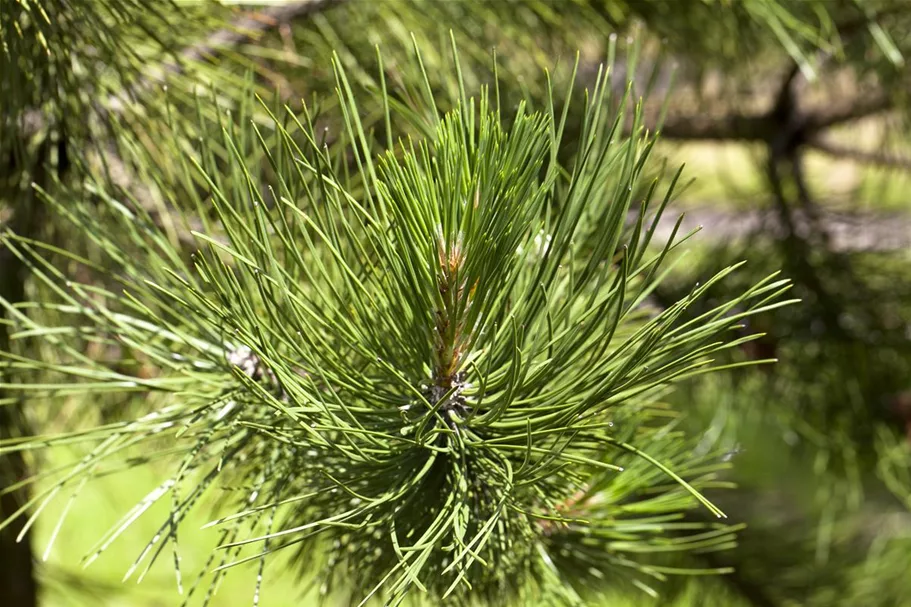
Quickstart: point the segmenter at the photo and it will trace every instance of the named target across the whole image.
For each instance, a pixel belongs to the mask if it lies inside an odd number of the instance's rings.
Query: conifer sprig
[[[218,139],[203,139],[196,153],[181,160],[202,184],[196,204],[205,219],[193,258],[185,257],[141,208],[110,196],[100,183],[46,201],[95,243],[104,260],[90,259],[6,232],[0,240],[30,266],[46,298],[23,306],[4,302],[16,337],[40,338],[55,348],[55,358],[40,360],[4,353],[2,386],[34,400],[139,393],[133,418],[53,436],[6,440],[0,450],[28,450],[85,443],[90,451],[76,464],[22,482],[39,485],[22,515],[32,523],[51,499],[77,494],[90,479],[161,458],[172,473],[102,538],[86,559],[90,563],[158,501],[170,499],[170,514],[126,575],[142,574],[171,546],[179,587],[183,587],[177,537],[189,510],[217,499],[221,489],[234,501],[211,526],[221,530],[221,546],[210,564],[217,578],[230,568],[292,547],[302,568],[320,578],[324,596],[343,591],[364,602],[381,597],[389,605],[413,597],[501,603],[548,597],[569,604],[627,577],[640,584],[683,570],[663,554],[723,549],[733,543],[732,527],[683,521],[684,512],[699,505],[723,516],[702,494],[722,464],[717,454],[697,455],[658,399],[672,382],[712,369],[712,355],[741,342],[732,333],[743,317],[782,305],[787,283],[772,277],[695,318],[687,308],[734,268],[722,271],[665,311],[645,305],[679,242],[652,243],[655,225],[672,196],[673,184],[658,200],[658,182],[643,184],[654,139],[641,126],[639,105],[612,98],[608,75],[601,73],[587,97],[578,146],[568,167],[559,162],[572,87],[564,95],[563,113],[520,106],[507,115],[487,92],[468,98],[463,85],[454,109],[434,119],[428,138],[401,140],[380,151],[362,125],[353,87],[335,62],[345,146],[324,147],[309,113],[277,112],[269,128],[226,119]],[[117,364],[85,354],[89,343],[114,353]],[[383,85],[379,106],[393,111]],[[621,133],[630,116],[633,135]],[[255,148],[263,164],[249,160]]]

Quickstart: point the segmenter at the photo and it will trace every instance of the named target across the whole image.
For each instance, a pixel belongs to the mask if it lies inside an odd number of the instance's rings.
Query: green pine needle
[[[89,565],[156,502],[170,498],[169,515],[126,575],[142,575],[170,545],[179,587],[183,586],[176,538],[190,509],[218,501],[224,514],[209,525],[222,530],[221,545],[207,566],[219,576],[232,567],[291,549],[302,570],[320,577],[324,596],[343,591],[364,602],[379,596],[389,605],[409,599],[504,602],[551,595],[567,605],[611,585],[624,570],[640,586],[694,569],[665,555],[730,548],[736,528],[687,520],[686,513],[699,505],[722,515],[700,491],[715,486],[722,454],[693,455],[693,442],[670,425],[657,400],[670,383],[711,368],[712,356],[738,342],[735,332],[744,316],[780,306],[787,283],[770,279],[695,318],[688,309],[732,270],[723,271],[665,310],[650,312],[646,305],[678,243],[652,244],[654,228],[673,192],[654,202],[658,187],[647,174],[653,141],[642,126],[641,106],[627,96],[614,100],[606,72],[587,95],[578,147],[565,165],[564,134],[571,91],[562,95],[563,109],[519,106],[506,116],[485,90],[470,98],[461,76],[454,110],[439,112],[424,71],[425,105],[398,113],[384,84],[377,92],[387,125],[414,123],[418,116],[438,116],[428,136],[377,142],[362,120],[352,83],[338,58],[335,64],[343,135],[333,146],[322,146],[312,113],[261,107],[271,124],[226,118],[184,162],[196,191],[203,227],[192,231],[200,250],[188,258],[137,205],[110,195],[103,181],[44,198],[94,244],[99,262],[5,232],[2,242],[30,265],[43,298],[26,306],[3,302],[17,337],[44,339],[55,355],[42,361],[4,353],[2,388],[36,400],[78,395],[88,408],[119,393],[137,394],[122,421],[48,437],[4,440],[0,450],[25,450],[84,443],[92,445],[82,461],[40,479],[41,489],[18,515],[36,517],[53,498],[73,500],[91,479],[163,458],[172,473],[119,521],[85,558]],[[113,353],[111,360],[86,354],[94,343]]]

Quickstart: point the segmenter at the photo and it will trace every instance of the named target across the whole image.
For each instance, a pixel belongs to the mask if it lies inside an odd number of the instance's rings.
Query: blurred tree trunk
[[[17,542],[17,538],[25,522],[25,518],[19,518],[0,532],[0,594],[3,598],[3,607],[37,607],[37,584],[34,577],[34,572],[30,533],[26,533],[22,540]],[[27,476],[27,468],[21,453],[15,452],[0,456],[0,487]],[[22,489],[0,495],[0,518],[6,518],[18,510],[28,499],[28,492]],[[14,435],[20,413],[17,406],[0,406],[0,440]],[[6,260],[4,255],[0,263]]]
[[[26,533],[21,541],[16,541],[27,519],[20,517],[0,532],[0,596],[3,607],[37,607],[37,586],[34,576],[30,533]],[[0,254],[0,287],[3,297],[13,301],[20,301],[22,294],[22,265],[5,249],[1,249]],[[0,489],[27,477],[28,471],[26,463],[21,452],[14,451],[0,456]],[[24,428],[23,412],[18,404],[0,405],[0,440],[22,435]],[[0,494],[0,521],[10,517],[29,500],[29,492],[26,488]],[[7,350],[9,339],[8,328],[3,324],[0,328],[0,348]],[[0,399],[7,396],[0,390]]]
[[[0,603],[4,607],[38,607],[38,587],[35,575],[30,531],[17,541],[27,519],[20,516],[0,532]],[[28,268],[9,249],[0,248],[0,295],[9,302],[24,301]],[[21,235],[36,235],[42,224],[42,206],[32,191],[21,192],[7,226]],[[20,403],[0,405],[0,440],[20,436],[28,431],[24,409]],[[27,463],[21,452],[15,451],[0,455],[0,490],[30,476]],[[0,520],[6,519],[18,511],[29,499],[29,489],[25,487],[0,494]],[[32,181],[41,184],[45,182],[45,163],[50,159],[47,151],[50,145],[46,142],[40,146],[32,173]],[[0,350],[10,351],[10,327],[2,323],[0,327]],[[0,400],[9,396],[0,389]]]

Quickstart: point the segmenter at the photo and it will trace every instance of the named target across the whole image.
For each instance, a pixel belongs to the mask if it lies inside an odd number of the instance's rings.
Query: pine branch
[[[45,263],[45,249],[35,241],[8,234],[5,243],[36,268],[35,278],[56,297],[25,313],[8,301],[2,302],[22,335],[45,336],[60,357],[48,361],[4,354],[5,367],[49,375],[46,382],[6,386],[32,396],[91,393],[96,401],[125,391],[158,395],[122,422],[63,436],[9,441],[2,448],[20,450],[86,441],[91,452],[33,499],[38,510],[60,489],[103,472],[107,460],[129,445],[146,446],[148,460],[163,458],[173,474],[133,510],[138,515],[169,495],[171,512],[127,575],[151,567],[165,546],[177,551],[177,528],[195,506],[216,499],[229,508],[212,526],[224,530],[220,571],[291,548],[299,565],[319,574],[327,595],[340,580],[358,600],[380,595],[392,604],[423,591],[433,598],[517,604],[543,588],[570,603],[582,588],[605,589],[604,570],[634,578],[640,586],[673,571],[656,564],[653,553],[719,550],[732,546],[735,530],[720,521],[703,528],[677,524],[677,515],[699,506],[719,518],[724,515],[702,495],[722,464],[716,454],[697,455],[655,400],[672,383],[710,371],[717,354],[746,340],[733,333],[744,317],[780,306],[788,284],[772,275],[700,315],[689,311],[737,268],[727,267],[657,314],[640,308],[666,274],[662,267],[679,243],[653,243],[654,229],[673,193],[643,185],[653,141],[637,128],[635,137],[617,137],[626,113],[642,113],[614,99],[606,79],[586,95],[577,149],[569,166],[560,162],[566,130],[552,103],[539,112],[522,105],[506,122],[485,90],[474,100],[461,93],[454,109],[442,113],[431,95],[415,106],[393,107],[385,87],[371,103],[402,120],[433,120],[424,137],[378,154],[360,121],[363,114],[344,68],[335,62],[339,109],[345,120],[344,149],[329,151],[321,143],[308,113],[273,116],[271,135],[246,121],[220,130],[221,141],[203,137],[193,167],[207,187],[187,193],[218,233],[198,233],[201,251],[187,261],[151,221],[114,199],[43,194],[49,205],[95,244],[108,261],[96,265],[64,250],[51,251],[97,277],[74,280]],[[156,372],[139,377],[83,352],[84,339],[117,346],[154,365]],[[130,527],[130,513],[86,557],[91,563]],[[229,501],[214,493],[226,478],[244,490]],[[634,202],[640,209],[635,229],[625,224]],[[261,154],[250,156],[242,142],[256,142]],[[416,90],[431,90],[425,73]],[[216,159],[212,145],[228,151]]]
[[[904,171],[911,171],[911,158],[882,152],[876,152],[861,150],[833,142],[824,138],[818,137],[810,140],[808,146],[838,160],[848,160],[864,164]]]
[[[346,0],[293,0],[277,6],[270,6],[263,10],[243,14],[228,27],[213,33],[204,40],[181,51],[179,56],[182,61],[198,61],[215,57],[226,48],[237,46],[252,40],[267,30],[286,25],[297,18],[310,15],[334,5],[340,4]],[[176,74],[181,68],[181,64],[172,64],[165,69]]]
[[[151,74],[143,77],[125,90],[112,93],[105,102],[94,104],[98,119],[110,120],[124,113],[135,102],[135,98],[156,84],[185,73],[189,63],[213,59],[229,48],[251,41],[268,30],[342,3],[346,0],[298,0],[256,11],[245,11],[227,26],[211,34],[201,41],[191,44],[179,52],[176,60],[165,62]],[[152,201],[152,195],[148,186],[135,178],[115,147],[107,144],[104,149],[106,169],[116,185],[128,191],[150,216],[161,222],[161,211]],[[40,111],[33,110],[26,113],[21,124],[22,136],[26,138],[46,127]],[[198,243],[192,233],[180,226],[173,226],[180,241],[188,247],[195,247]],[[198,220],[190,218],[190,230],[196,230],[202,227]]]
[[[175,61],[165,63],[161,68],[161,73],[153,77],[146,77],[142,79],[125,94],[131,98],[139,92],[165,80],[170,77],[184,73],[188,64],[214,59],[227,49],[238,46],[255,39],[268,30],[279,27],[301,17],[308,16],[344,2],[346,0],[292,0],[286,3],[255,11],[244,12],[226,27],[214,32],[201,41],[190,45],[179,52]]]
[[[885,91],[875,91],[870,94],[840,102],[831,103],[826,108],[807,113],[804,119],[804,141],[828,129],[890,111],[895,108],[895,99]]]
[[[174,59],[152,67],[149,73],[142,74],[139,79],[122,90],[115,91],[91,104],[99,119],[105,120],[109,113],[122,114],[143,93],[156,85],[166,82],[168,78],[185,74],[189,64],[213,59],[228,49],[253,40],[267,31],[295,19],[313,14],[344,2],[346,0],[293,0],[287,3],[261,10],[244,12],[228,25],[212,33],[202,40],[191,44],[179,51]],[[18,120],[19,137],[24,142],[48,126],[43,112],[38,109],[30,109],[21,113]]]
[[[716,116],[703,114],[682,116],[669,116],[661,130],[661,136],[667,139],[685,141],[690,140],[765,142],[770,135],[776,133],[776,127],[780,126],[773,114],[774,110],[758,114],[745,114],[733,113]],[[857,99],[852,99],[807,112],[800,117],[801,126],[797,134],[801,145],[809,143],[811,139],[826,130],[888,111],[894,109],[894,100],[883,92]]]

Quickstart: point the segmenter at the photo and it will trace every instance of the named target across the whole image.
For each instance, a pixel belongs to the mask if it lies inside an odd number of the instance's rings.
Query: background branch
[[[911,158],[884,153],[861,150],[835,143],[821,137],[808,140],[807,145],[836,159],[843,160],[849,160],[864,164],[907,171],[911,171]]]

